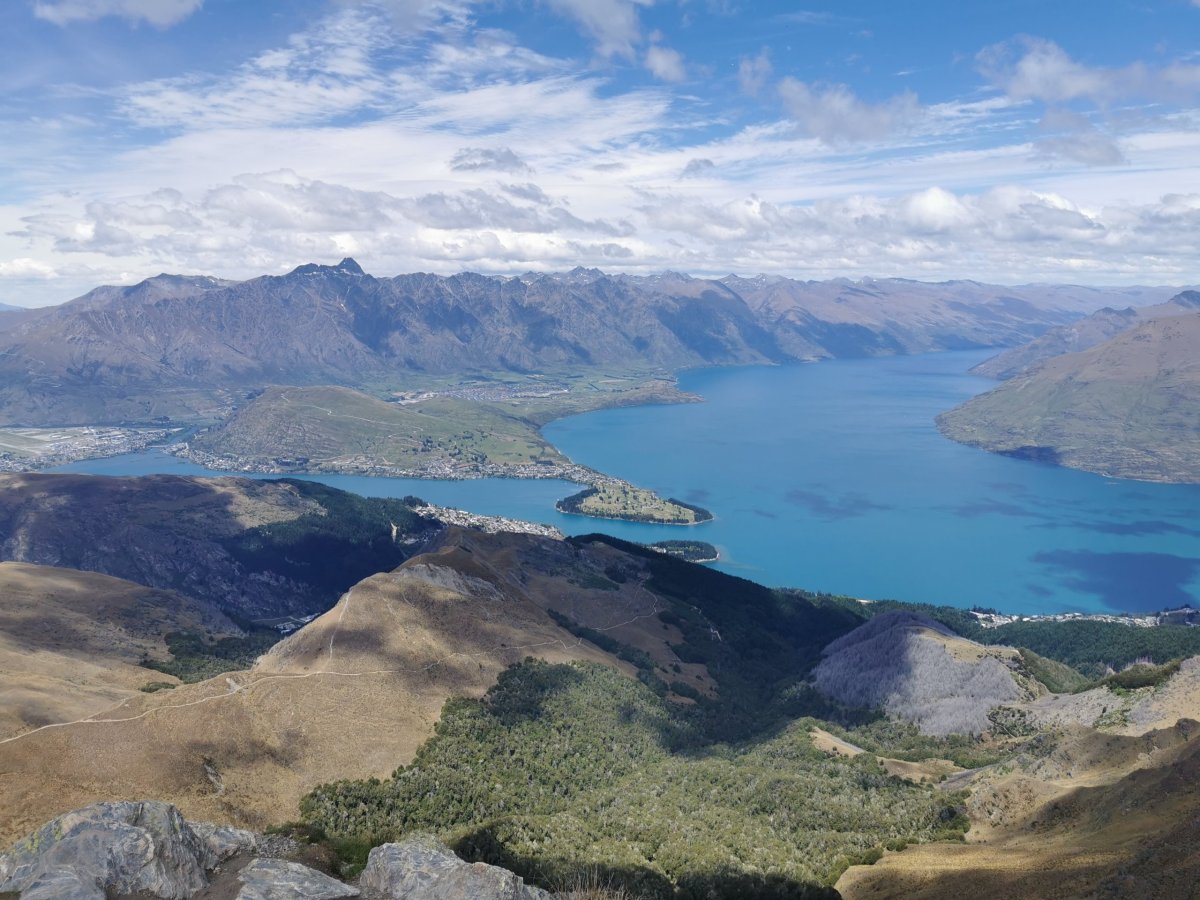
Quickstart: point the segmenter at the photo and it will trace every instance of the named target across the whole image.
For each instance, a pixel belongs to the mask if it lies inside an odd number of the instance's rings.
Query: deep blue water
[[[502,480],[450,482],[321,475],[324,483],[373,496],[416,494],[436,503],[554,524],[570,534],[602,530],[633,541],[692,536],[720,546],[723,570],[773,585],[790,585],[867,597],[995,607],[1012,613],[1149,611],[1200,599],[1200,486],[1160,485],[1116,480],[970,449],[941,438],[932,422],[936,414],[989,387],[989,382],[962,374],[988,353],[970,352],[875,360],[834,361],[802,366],[699,370],[682,375],[681,387],[705,396],[707,403],[608,410],[559,420],[545,429],[546,436],[573,459],[668,495],[701,504],[717,514],[717,521],[687,529],[587,519],[557,514],[552,502],[577,488],[569,483]],[[152,452],[77,464],[64,469],[106,474],[206,473],[190,464]]]

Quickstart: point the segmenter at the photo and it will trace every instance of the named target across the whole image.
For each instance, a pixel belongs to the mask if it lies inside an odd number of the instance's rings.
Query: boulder
[[[399,843],[384,844],[371,850],[359,884],[367,895],[382,900],[551,900],[552,895],[538,888],[526,885],[523,879],[505,869],[481,863],[469,864],[459,859],[444,845],[434,838],[418,837]]]
[[[258,836],[239,829],[185,821],[176,807],[165,803],[125,801],[97,804],[60,816],[16,844],[9,852],[0,856],[0,892],[18,892],[28,900],[105,900],[106,895],[139,893],[162,900],[185,900],[208,885],[207,870],[238,853],[252,851]]]
[[[204,867],[209,869],[240,853],[252,853],[259,847],[262,841],[259,835],[249,831],[210,823],[189,821],[188,825],[204,844],[207,852]]]
[[[300,864],[277,859],[254,859],[237,874],[243,886],[236,896],[236,900],[337,900],[359,897],[360,891],[321,873]]]

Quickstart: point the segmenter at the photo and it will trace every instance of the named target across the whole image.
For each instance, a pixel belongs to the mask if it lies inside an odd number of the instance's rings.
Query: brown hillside
[[[133,699],[87,723],[41,732],[0,745],[0,792],[7,801],[0,815],[0,844],[59,813],[101,799],[151,796],[177,803],[189,816],[261,827],[296,817],[298,799],[320,782],[387,775],[411,757],[431,732],[444,700],[453,695],[481,696],[504,667],[531,655],[555,662],[579,659],[602,662],[631,673],[629,667],[557,626],[545,610],[554,607],[669,659],[671,634],[656,617],[657,603],[632,560],[629,580],[613,589],[595,587],[602,572],[620,553],[602,545],[579,549],[565,542],[515,535],[492,536],[452,530],[441,551],[416,558],[395,571],[370,577],[349,591],[334,608],[267,653],[252,670]],[[690,666],[688,676],[705,685],[703,667]]]
[[[973,818],[979,814],[981,804],[991,803],[1015,813],[1022,808],[1021,797],[1030,801],[1025,814],[1012,823],[987,832],[983,839],[974,831],[965,845],[930,844],[887,855],[872,867],[852,867],[836,884],[846,900],[901,898],[908,900],[942,900],[972,896],[1003,900],[1105,897],[1139,900],[1194,897],[1200,870],[1200,723],[1183,719],[1175,727],[1139,738],[1115,738],[1109,755],[1101,755],[1098,768],[1076,767],[1077,778],[1043,776],[1020,788],[1020,776],[1001,777],[977,790]],[[1095,741],[1113,738],[1085,731],[1066,742],[1083,759],[1092,759]],[[1123,760],[1116,777],[1108,761]]]
[[[0,717],[0,739],[46,725],[83,718],[140,695],[138,689],[154,681],[173,683],[177,679],[137,665],[143,657],[166,658],[168,651],[163,638],[166,633],[183,630],[222,636],[241,633],[223,614],[204,603],[102,575],[48,567],[6,562],[0,564]]]

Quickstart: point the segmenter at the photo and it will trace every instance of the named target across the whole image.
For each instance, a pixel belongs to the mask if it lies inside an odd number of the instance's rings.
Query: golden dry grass
[[[143,657],[166,658],[165,633],[178,630],[204,631],[218,636],[237,633],[236,627],[222,614],[200,602],[95,573],[9,562],[0,563],[0,740],[48,724],[70,721],[101,711],[137,695],[139,689],[151,681],[176,682],[175,678],[137,665]]]
[[[89,722],[40,732],[0,746],[0,844],[13,840],[58,813],[103,799],[152,797],[176,803],[190,817],[260,828],[296,818],[298,800],[319,783],[345,778],[386,777],[428,738],[447,697],[483,695],[502,669],[530,655],[551,661],[590,660],[609,664],[632,676],[632,668],[557,626],[545,608],[560,608],[626,640],[631,635],[666,659],[669,651],[653,598],[634,577],[616,591],[582,589],[571,581],[573,571],[604,564],[568,544],[454,531],[442,551],[413,559],[396,571],[372,576],[354,587],[337,606],[271,650],[250,670],[155,694],[133,696]],[[559,553],[571,563],[559,572]]]

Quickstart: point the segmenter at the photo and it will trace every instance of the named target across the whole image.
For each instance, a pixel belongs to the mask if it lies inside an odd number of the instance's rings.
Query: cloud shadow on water
[[[1095,552],[1086,550],[1056,550],[1036,554],[1032,559],[1044,567],[1048,576],[1070,589],[1095,596],[1114,612],[1155,612],[1163,609],[1196,604],[1196,595],[1187,588],[1200,574],[1200,559],[1160,553]]]
[[[1193,537],[1200,537],[1200,531],[1171,522],[1158,520],[1141,520],[1132,522],[1099,522],[1075,523],[1079,527],[1083,527],[1101,533],[1123,536],[1148,536],[1168,534],[1177,534]]]
[[[828,521],[838,521],[865,515],[877,511],[887,511],[894,507],[870,500],[867,496],[856,492],[842,494],[837,496],[810,490],[795,489],[784,495],[787,501],[806,510],[816,517]]]
[[[987,515],[996,515],[1013,517],[1045,519],[1046,515],[1017,504],[993,500],[980,500],[942,508],[962,518],[972,519]]]

